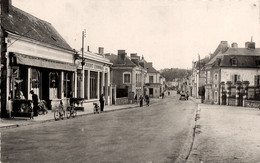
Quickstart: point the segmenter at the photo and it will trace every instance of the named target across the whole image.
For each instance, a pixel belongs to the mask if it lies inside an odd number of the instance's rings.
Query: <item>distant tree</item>
[[[175,79],[185,78],[191,74],[191,70],[184,69],[174,68],[168,68],[160,70],[161,74],[166,80],[167,81],[173,81]]]

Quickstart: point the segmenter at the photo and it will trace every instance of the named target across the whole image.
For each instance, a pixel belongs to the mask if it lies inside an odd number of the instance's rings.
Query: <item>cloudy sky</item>
[[[85,46],[89,45],[92,52],[97,52],[99,47],[104,47],[106,53],[113,53],[117,54],[117,50],[121,49],[125,49],[128,54],[133,53],[137,53],[148,61],[153,63],[154,67],[159,70],[163,68],[191,68],[193,60],[197,60],[200,53],[201,58],[207,56],[210,52],[214,52],[219,43],[223,40],[229,43],[237,42],[239,47],[244,47],[245,42],[250,40],[252,36],[257,47],[260,47],[260,10],[260,4],[258,0],[72,0],[13,0],[13,5],[39,18],[51,23],[74,49],[80,50],[81,46],[81,35],[83,30],[86,29],[86,35]]]

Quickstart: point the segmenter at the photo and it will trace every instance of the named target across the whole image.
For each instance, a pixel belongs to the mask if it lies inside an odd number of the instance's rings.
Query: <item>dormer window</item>
[[[260,68],[260,57],[257,57],[256,60],[256,66],[259,66]]]
[[[237,59],[233,57],[231,59],[231,65],[233,66],[237,66]]]

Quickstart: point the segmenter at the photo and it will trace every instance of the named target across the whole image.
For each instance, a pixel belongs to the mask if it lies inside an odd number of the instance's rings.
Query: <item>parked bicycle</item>
[[[63,120],[65,116],[65,112],[62,101],[61,100],[59,106],[56,106],[56,108],[54,112],[54,119],[57,120],[58,120],[62,119]]]
[[[74,117],[72,118],[76,117],[77,113],[77,110],[75,110],[75,106],[71,105],[72,106],[68,106],[67,109],[67,118],[69,119],[70,117]]]
[[[93,103],[94,106],[93,111],[94,115],[96,113],[100,113],[100,111],[101,111],[99,106],[98,103]]]

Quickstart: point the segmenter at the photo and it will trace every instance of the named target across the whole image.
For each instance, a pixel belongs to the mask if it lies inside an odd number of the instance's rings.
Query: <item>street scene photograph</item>
[[[254,0],[72,0],[0,0],[0,39],[1,43],[0,68],[0,162],[9,163],[160,163],[260,163],[260,0]]]

